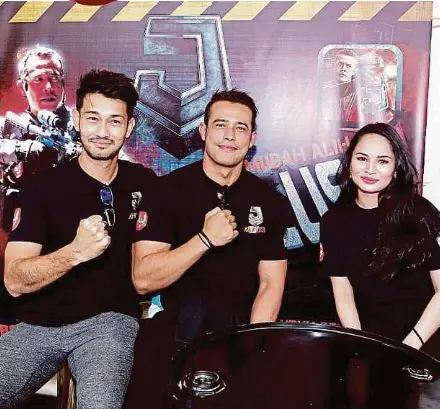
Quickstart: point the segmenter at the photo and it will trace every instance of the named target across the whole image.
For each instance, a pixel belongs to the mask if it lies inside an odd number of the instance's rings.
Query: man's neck
[[[89,157],[86,153],[82,152],[78,159],[79,164],[83,171],[93,178],[106,185],[110,184],[116,176],[118,169],[118,161],[117,156],[109,160],[96,160]]]
[[[219,165],[214,163],[205,157],[203,159],[203,169],[206,175],[211,179],[220,185],[224,186],[225,185],[230,186],[236,182],[240,176],[243,170],[243,162],[233,167],[228,167]]]

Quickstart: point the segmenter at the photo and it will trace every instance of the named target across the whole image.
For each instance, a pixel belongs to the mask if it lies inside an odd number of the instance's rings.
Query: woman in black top
[[[417,174],[404,143],[392,126],[382,123],[368,124],[357,132],[343,158],[337,176],[341,189],[341,194],[337,202],[324,216],[321,222],[322,273],[331,279],[338,316],[343,326],[368,331],[393,338],[417,349],[427,344],[424,349],[432,354],[440,354],[440,349],[434,346],[434,335],[440,325],[440,219],[438,210],[428,201],[417,193]]]

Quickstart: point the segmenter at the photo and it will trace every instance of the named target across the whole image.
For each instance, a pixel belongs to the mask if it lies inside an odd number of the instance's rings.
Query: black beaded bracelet
[[[425,343],[422,338],[418,332],[414,327],[412,330],[420,341],[422,345],[422,347]]]
[[[210,240],[206,234],[202,231],[199,233],[198,234],[199,236],[204,243],[209,249],[215,246],[213,244]]]

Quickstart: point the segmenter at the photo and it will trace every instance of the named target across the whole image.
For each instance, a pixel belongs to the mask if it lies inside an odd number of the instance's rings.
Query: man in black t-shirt
[[[118,153],[134,126],[133,112],[138,96],[131,80],[123,75],[106,71],[92,71],[82,77],[77,94],[77,108],[72,115],[84,148],[79,158],[41,176],[23,190],[19,207],[15,208],[13,228],[5,253],[5,286],[16,302],[16,314],[20,321],[13,330],[0,337],[0,408],[10,408],[42,386],[61,366],[66,358],[76,383],[77,408],[118,408],[122,406],[133,358],[133,347],[138,328],[138,298],[131,281],[131,245],[142,194],[153,177],[152,172],[140,166],[118,160]]]
[[[68,161],[79,154],[80,145],[70,139],[75,137],[71,117],[71,110],[65,105],[66,97],[64,84],[65,76],[63,60],[60,54],[54,50],[37,44],[27,49],[17,57],[18,76],[17,87],[21,94],[26,100],[28,106],[25,111],[19,114],[8,112],[5,118],[0,116],[0,277],[3,277],[3,257],[8,235],[11,230],[14,209],[17,205],[20,192],[24,185],[37,175],[50,169],[62,162]],[[12,301],[1,283],[0,286],[0,323],[10,324],[10,308]],[[53,144],[50,137],[55,135],[69,136],[63,139],[63,143]]]
[[[285,198],[260,179],[244,170],[243,163],[246,153],[255,141],[257,109],[251,97],[237,90],[216,93],[206,108],[204,122],[199,128],[205,147],[202,161],[185,167],[159,179],[155,192],[155,199],[142,208],[144,224],[138,226],[134,254],[133,277],[136,288],[142,294],[159,291],[164,311],[143,322],[136,344],[135,361],[126,402],[126,408],[160,408],[164,406],[165,388],[170,372],[169,361],[175,348],[191,342],[208,331],[223,329],[238,324],[269,322],[277,319],[283,292],[287,263],[283,238],[286,230],[288,206]]]

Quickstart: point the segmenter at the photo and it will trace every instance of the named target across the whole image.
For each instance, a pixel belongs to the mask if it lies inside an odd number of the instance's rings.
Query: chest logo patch
[[[261,207],[257,206],[251,206],[248,219],[249,223],[253,226],[258,226],[262,224],[263,222],[263,216],[262,212]]]
[[[135,191],[137,192],[131,192],[131,196],[132,200],[131,199],[132,211],[129,216],[129,220],[132,220],[137,218],[138,214],[137,215],[137,210],[140,204],[142,197],[142,195],[140,191]]]
[[[244,228],[244,232],[255,234],[260,233],[265,233],[266,230],[264,226],[261,226],[264,220],[262,211],[261,207],[257,206],[251,206],[250,209],[248,219],[250,225]]]
[[[140,191],[136,191],[138,192],[133,192],[131,193],[132,199],[132,207],[133,211],[136,211],[138,208],[140,204],[142,197],[142,195]]]
[[[21,220],[21,208],[16,208],[14,212],[12,223],[12,231],[14,231],[18,226]]]
[[[144,229],[146,227],[148,219],[148,214],[144,211],[140,211],[138,215],[138,218],[136,224],[136,231],[140,231]]]

